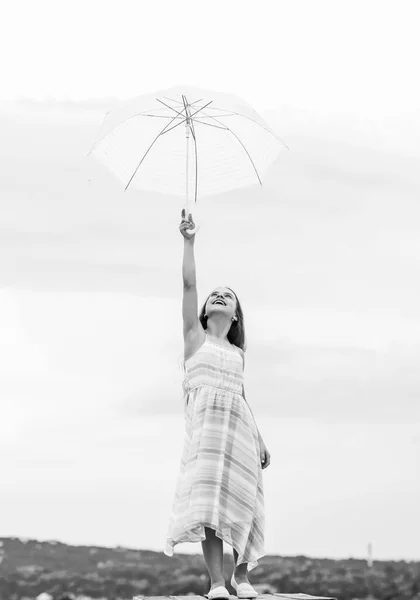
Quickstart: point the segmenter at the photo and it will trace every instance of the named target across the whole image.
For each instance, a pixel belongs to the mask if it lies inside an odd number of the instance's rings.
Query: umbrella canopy
[[[213,195],[237,188],[255,184],[261,185],[264,174],[277,158],[280,152],[286,145],[251,106],[236,96],[183,86],[160,91],[125,101],[107,113],[91,152],[98,159],[103,163],[120,179],[124,186],[187,197],[187,206],[200,197]]]

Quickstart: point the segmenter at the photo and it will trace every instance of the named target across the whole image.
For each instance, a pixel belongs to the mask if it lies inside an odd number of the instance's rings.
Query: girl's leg
[[[248,563],[241,563],[240,565],[236,566],[237,561],[238,557],[239,556],[237,551],[233,548],[234,569],[234,573],[235,579],[238,584],[246,582],[246,583],[250,583],[249,582],[247,575],[247,567]]]
[[[204,559],[211,579],[211,589],[212,589],[218,586],[225,586],[225,581],[223,573],[223,541],[215,535],[215,530],[205,527],[206,539],[201,542],[203,550]]]

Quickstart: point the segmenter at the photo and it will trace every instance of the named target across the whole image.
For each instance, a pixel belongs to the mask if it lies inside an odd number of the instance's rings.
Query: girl
[[[183,275],[183,305],[184,366],[186,377],[183,383],[185,420],[186,425],[184,447],[164,552],[168,556],[173,556],[173,548],[178,543],[201,541],[204,558],[211,581],[210,591],[206,595],[209,600],[228,598],[223,572],[223,540],[233,547],[234,572],[230,581],[239,598],[255,598],[258,594],[248,581],[247,572],[256,567],[259,559],[264,556],[264,500],[262,470],[270,464],[270,455],[263,441],[245,397],[243,381],[245,338],[243,312],[236,294],[229,287],[218,287],[208,297],[198,316],[194,247],[195,235],[189,235],[187,230],[195,226],[190,213],[188,221],[183,210],[180,231],[184,238]]]

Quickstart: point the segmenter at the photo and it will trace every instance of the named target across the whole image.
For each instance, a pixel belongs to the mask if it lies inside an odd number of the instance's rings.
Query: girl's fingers
[[[260,458],[262,469],[265,469],[270,463],[270,456],[268,452],[269,451],[264,451],[264,452],[260,454]]]
[[[195,227],[195,225],[194,221],[192,217],[192,213],[188,213],[188,220],[186,217],[186,210],[184,207],[181,212],[181,218],[182,216],[181,222],[179,228],[181,232],[187,231],[190,229]]]
[[[192,217],[192,213],[190,213],[188,214],[188,218],[186,218],[186,212],[184,208],[183,208],[181,212],[182,221],[185,221],[193,223],[194,222]]]

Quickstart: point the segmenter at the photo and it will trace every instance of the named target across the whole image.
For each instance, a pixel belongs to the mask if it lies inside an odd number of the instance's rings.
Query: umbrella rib
[[[235,116],[239,113],[234,113],[230,112],[230,113],[219,115],[217,115],[219,119],[220,118],[224,118],[230,116]],[[207,116],[207,118],[211,118],[211,116]],[[210,107],[211,110],[213,110],[213,107]],[[218,110],[223,110],[221,109],[215,109]]]
[[[157,140],[164,132],[167,126],[171,124],[172,122],[176,117],[174,117],[161,131],[155,138],[141,159],[138,165],[130,179],[125,188],[125,192],[126,191],[131,182],[145,158]]]
[[[181,103],[177,100],[167,97],[164,96],[163,98],[165,98],[165,99],[175,103],[178,103],[182,105],[182,103]]]
[[[257,121],[248,116],[241,113],[235,112],[230,113],[232,114],[224,115],[219,115],[219,118],[224,118],[228,116],[240,116],[249,120],[253,122],[261,127],[269,133],[279,141],[289,150],[289,148],[285,142],[276,134],[268,128],[261,124]],[[209,110],[224,110],[222,109],[218,109],[214,106],[209,108]],[[204,115],[210,118],[215,118],[210,115]]]
[[[195,177],[195,203],[197,203],[198,178],[198,161],[197,144],[195,130],[193,120],[191,120],[191,129],[194,142],[195,156],[195,172],[196,170]]]
[[[216,125],[209,123],[204,122],[198,119],[194,119],[195,122],[208,126],[225,130],[230,130],[225,126],[221,127],[223,126]]]
[[[183,112],[184,111],[180,112],[176,109],[165,103],[161,100],[158,98],[156,98],[156,100],[171,110],[177,113],[177,115],[181,116],[185,116],[183,114]]]
[[[156,118],[167,119],[171,119],[171,117],[166,115],[155,115],[144,113],[139,113],[138,116],[143,116]],[[181,119],[184,117],[182,116],[177,116],[173,118],[176,119]]]
[[[193,119],[196,114],[204,109],[212,103],[212,101],[209,102],[205,105],[202,107],[201,107],[197,110],[191,115],[191,119]]]
[[[186,118],[184,118],[184,119],[175,125],[163,132],[162,135],[166,134],[167,133],[186,122]],[[175,116],[173,120],[178,119]]]
[[[251,162],[256,174],[260,184],[262,185],[262,182],[257,169],[253,160],[245,146],[238,136],[229,128],[225,129],[230,132],[238,141],[241,145],[245,151],[248,157]],[[218,123],[221,123],[214,117],[209,116],[211,115],[205,115],[208,116],[214,120]]]
[[[132,115],[131,115],[122,121],[117,124],[111,131],[107,133],[100,139],[94,143],[89,152],[88,155],[92,153],[95,148],[102,142],[113,132],[119,127],[126,123],[128,121],[136,117],[145,115],[143,114],[145,113],[136,113]],[[169,125],[178,117],[174,117],[168,124]],[[160,117],[162,118],[171,119],[170,115],[165,117]],[[151,109],[154,110],[164,110],[162,109]],[[159,116],[157,115],[146,115],[149,116]],[[109,110],[107,114],[111,112]]]
[[[141,115],[145,114],[145,113],[153,111],[155,112],[164,111],[166,107],[167,108],[171,108],[170,107],[165,105],[162,107],[151,107],[143,112],[137,113],[135,114]]]

